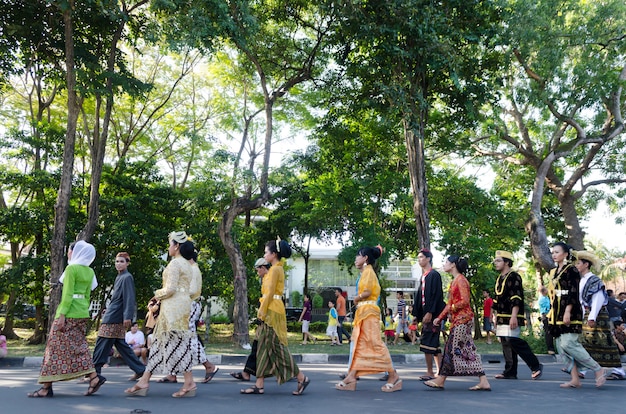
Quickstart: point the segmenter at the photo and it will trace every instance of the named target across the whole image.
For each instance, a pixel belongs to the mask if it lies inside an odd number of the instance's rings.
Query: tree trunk
[[[233,313],[234,330],[233,335],[233,340],[241,346],[249,344],[249,321],[248,308],[247,285],[247,274],[245,264],[238,243],[233,239],[232,228],[234,221],[239,213],[231,204],[231,208],[225,212],[219,227],[219,235],[231,263],[233,274],[234,293],[235,297]]]
[[[407,149],[409,174],[411,185],[413,200],[413,211],[415,216],[419,247],[422,248],[430,249],[429,222],[429,217],[427,209],[427,185],[425,169],[423,135],[423,128],[417,131],[411,126],[415,123],[405,118],[403,122],[405,138]]]
[[[64,265],[64,251],[66,235],[66,226],[68,220],[74,162],[75,139],[79,109],[78,98],[76,92],[76,78],[74,53],[72,11],[74,7],[74,0],[69,0],[69,7],[63,11],[63,17],[65,28],[66,79],[68,98],[68,114],[63,157],[62,174],[55,209],[54,229],[51,244],[51,273],[50,278],[52,288],[50,294],[49,320],[53,321],[61,296],[61,287],[58,281],[63,271]],[[49,322],[48,329],[53,325]]]
[[[15,333],[14,328],[14,317],[12,313],[13,309],[15,306],[17,298],[17,294],[15,290],[11,290],[9,297],[6,303],[6,314],[5,323],[2,332],[6,337],[8,339],[20,339],[20,337]]]
[[[36,322],[35,328],[33,334],[28,339],[28,343],[33,345],[45,343],[46,339],[47,328],[45,323],[44,306],[45,297],[44,296],[44,285],[45,275],[43,267],[39,266],[35,269],[35,278],[34,282],[35,286],[35,297],[34,301],[36,312],[35,316]],[[43,237],[41,233],[38,233],[35,238],[34,249],[35,255],[39,256],[43,255]],[[43,195],[39,195],[43,200]]]
[[[582,230],[577,212],[576,213],[575,201],[569,192],[566,194],[557,194],[560,204],[565,226],[568,234],[567,243],[577,250],[584,250],[584,240],[585,232]]]
[[[541,211],[541,206],[545,185],[546,176],[555,158],[554,152],[551,152],[541,163],[537,169],[532,195],[530,213],[525,227],[530,240],[532,254],[534,259],[539,263],[544,270],[548,271],[554,267],[554,263],[548,246],[548,242],[544,220]]]

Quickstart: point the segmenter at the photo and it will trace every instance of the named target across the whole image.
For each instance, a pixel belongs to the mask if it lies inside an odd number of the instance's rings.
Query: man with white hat
[[[504,371],[500,374],[495,375],[495,379],[517,379],[518,355],[522,358],[531,370],[531,378],[535,380],[541,378],[543,367],[531,349],[527,342],[520,338],[520,324],[524,324],[524,295],[521,276],[512,270],[513,260],[513,255],[509,251],[497,250],[493,261],[495,269],[500,272],[495,284],[494,308],[496,315],[496,336],[500,337],[505,363]]]
[[[250,354],[246,361],[246,363],[243,371],[237,372],[231,372],[230,374],[232,377],[241,381],[250,381],[251,376],[256,376],[256,357],[258,341],[255,339],[253,342]],[[260,258],[255,261],[254,267],[260,279],[261,285],[263,281],[263,277],[267,274],[269,269],[271,266],[264,258]]]
[[[608,295],[601,279],[593,273],[591,269],[599,269],[599,258],[592,253],[584,250],[572,252],[576,259],[575,266],[581,276],[579,287],[579,297],[583,313],[583,322],[581,342],[591,357],[603,367],[613,368],[613,372],[606,379],[626,379],[626,374],[623,370],[617,345],[612,338],[611,332],[612,328],[609,315],[606,306],[608,302]],[[581,371],[582,376],[586,373]]]

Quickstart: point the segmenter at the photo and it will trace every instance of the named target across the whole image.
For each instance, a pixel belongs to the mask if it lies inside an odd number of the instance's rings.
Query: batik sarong
[[[473,321],[456,325],[451,328],[448,339],[445,344],[440,375],[449,376],[480,376],[484,375],[484,371],[481,360],[472,338]]]

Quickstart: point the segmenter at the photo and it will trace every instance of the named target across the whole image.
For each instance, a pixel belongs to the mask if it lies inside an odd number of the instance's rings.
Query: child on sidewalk
[[[337,328],[338,320],[338,314],[335,308],[335,303],[333,300],[329,300],[328,305],[330,309],[329,314],[328,325],[326,333],[330,337],[331,341],[331,346],[337,345],[337,346],[341,345],[338,340]]]
[[[385,344],[388,344],[388,341],[391,341],[392,343],[395,338],[395,327],[392,310],[391,308],[386,308],[386,314],[384,324],[384,328]]]

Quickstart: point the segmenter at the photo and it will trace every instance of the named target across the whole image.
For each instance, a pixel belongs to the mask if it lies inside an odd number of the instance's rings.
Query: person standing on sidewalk
[[[402,290],[395,293],[398,301],[397,308],[397,318],[396,335],[394,340],[393,345],[397,345],[397,341],[403,333],[405,335],[405,339],[408,338],[409,333],[407,311],[407,307]]]
[[[492,318],[492,314],[493,300],[490,296],[490,291],[486,289],[482,291],[484,300],[483,305],[483,321],[484,329],[487,335],[487,344],[492,344],[491,336],[493,329]]]
[[[93,353],[93,361],[97,373],[101,374],[102,367],[107,363],[112,348],[114,345],[122,359],[135,374],[128,380],[137,380],[142,376],[145,370],[145,365],[128,345],[125,340],[126,331],[131,328],[132,324],[136,319],[136,301],[134,279],[128,268],[131,259],[127,252],[118,252],[115,258],[115,267],[118,274],[114,282],[111,299],[101,323]]]
[[[243,371],[230,372],[230,376],[240,381],[250,381],[251,376],[256,376],[256,359],[257,353],[258,341],[255,337],[252,344],[250,353],[246,361]],[[254,265],[256,272],[260,279],[261,284],[265,283],[265,279],[264,277],[268,272],[271,265],[266,262],[264,258],[258,258]]]
[[[548,315],[550,311],[550,300],[548,296],[548,289],[545,287],[541,287],[540,292],[541,296],[538,301],[538,305],[541,317],[540,317],[543,327],[545,340],[547,351],[549,355],[555,355],[554,340],[548,328]]]
[[[505,364],[504,371],[500,374],[495,375],[495,379],[517,379],[518,355],[522,358],[531,370],[531,378],[535,380],[540,378],[543,372],[543,366],[530,348],[527,342],[520,338],[520,326],[524,324],[523,312],[524,308],[524,295],[521,275],[512,270],[513,257],[510,252],[499,250],[495,254],[494,262],[495,269],[500,272],[495,285],[495,299],[496,335],[500,338]]]
[[[335,288],[336,303],[336,307],[338,315],[338,320],[337,331],[339,340],[339,344],[343,344],[343,336],[344,334],[349,342],[351,339],[350,335],[343,327],[343,323],[345,320],[347,314],[346,305],[346,301],[343,295],[343,292],[341,288]]]
[[[304,298],[303,309],[301,313],[300,317],[298,321],[302,323],[302,327],[303,341],[300,345],[306,345],[308,339],[315,344],[317,339],[309,333],[310,327],[310,323],[312,319],[312,303],[311,298],[309,294],[304,294]]]
[[[443,299],[443,289],[441,276],[438,271],[432,268],[433,253],[427,249],[421,249],[417,257],[418,263],[422,270],[422,276],[416,292],[414,296],[413,315],[417,320],[417,323],[422,322],[422,330],[420,340],[420,349],[425,355],[425,360],[427,368],[427,373],[419,379],[423,381],[433,379],[436,375],[432,365],[434,360],[438,374],[441,364],[441,352],[440,339],[441,325],[434,325],[433,320],[444,308],[446,304]]]

